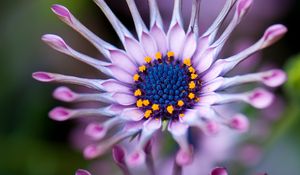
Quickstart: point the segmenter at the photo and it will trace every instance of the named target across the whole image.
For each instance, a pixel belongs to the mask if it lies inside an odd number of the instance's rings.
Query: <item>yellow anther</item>
[[[134,81],[138,81],[140,77],[139,74],[135,74],[133,77]]]
[[[185,103],[181,100],[180,99],[177,103],[178,106],[182,107],[184,104]]]
[[[145,119],[146,118],[149,118],[151,116],[152,112],[151,110],[146,110],[144,114]]]
[[[194,89],[196,86],[195,82],[193,81],[192,80],[189,84],[189,88],[192,89]]]
[[[148,106],[150,104],[149,100],[143,100],[143,104],[144,106]]]
[[[170,51],[168,51],[167,54],[168,57],[173,57],[174,56],[174,52]]]
[[[153,103],[152,108],[154,111],[159,110],[159,105],[158,104],[154,104]]]
[[[191,66],[191,59],[189,58],[185,58],[187,59],[184,59],[183,63],[187,66]]]
[[[194,99],[195,98],[195,94],[193,93],[189,93],[188,97],[191,99]]]
[[[199,76],[196,74],[192,73],[191,75],[191,79],[195,79]]]
[[[180,115],[179,113],[179,117],[182,117],[180,118],[184,117],[184,115],[182,112]]]
[[[195,70],[192,66],[188,68],[188,69],[190,73],[195,73]]]
[[[148,56],[144,58],[144,59],[146,63],[150,63],[152,59],[152,58]]]
[[[142,72],[144,72],[146,70],[146,66],[144,65],[143,65],[139,67],[139,71]]]
[[[174,110],[173,106],[171,105],[170,105],[166,108],[168,112],[168,113],[172,114]]]
[[[142,94],[141,90],[140,89],[137,89],[136,91],[135,89],[134,96],[141,96]]]
[[[198,98],[195,99],[195,102],[199,102],[200,100],[199,96]]]
[[[143,102],[140,98],[138,101],[137,99],[136,106],[139,107],[143,107]]]
[[[159,52],[158,51],[155,55],[155,57],[157,60],[162,59],[162,54]]]

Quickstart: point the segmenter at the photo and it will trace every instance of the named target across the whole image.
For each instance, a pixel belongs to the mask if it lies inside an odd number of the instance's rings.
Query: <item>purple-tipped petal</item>
[[[229,126],[232,128],[242,132],[246,132],[249,128],[249,121],[247,117],[242,114],[237,114],[231,118],[229,122]]]
[[[90,145],[86,147],[83,152],[85,158],[88,159],[93,159],[97,157],[102,154],[103,154],[104,150],[103,150],[97,145]]]
[[[54,80],[53,74],[46,72],[36,72],[32,74],[32,77],[37,80],[43,82],[50,82]]]
[[[122,171],[124,175],[130,175],[130,172],[128,166],[126,164],[125,158],[125,154],[126,154],[124,149],[120,146],[116,145],[115,147],[114,145],[112,152],[114,161],[119,167]]]
[[[107,128],[100,123],[92,123],[88,125],[85,131],[85,134],[96,140],[102,139],[106,134],[107,132]]]
[[[259,89],[254,90],[249,96],[249,103],[253,106],[260,109],[262,108],[266,108],[267,107],[272,103],[274,99],[274,95],[271,93],[263,89],[257,88]]]
[[[55,49],[56,49],[63,52],[68,49],[68,46],[62,38],[56,35],[52,34],[46,34],[42,36],[42,40],[46,43],[48,44]]]
[[[271,45],[277,41],[282,38],[287,31],[287,29],[284,25],[280,24],[276,24],[271,26],[265,31],[263,38],[264,41],[263,48],[267,47]]]
[[[75,93],[70,89],[66,87],[58,87],[53,93],[53,97],[59,100],[66,102],[71,102],[75,100],[76,98],[76,93]]]
[[[219,133],[220,129],[220,127],[218,123],[213,121],[207,121],[209,122],[205,123],[205,133],[209,135],[215,135]]]
[[[124,149],[120,146],[116,145],[117,146],[114,146],[112,151],[114,162],[115,160],[115,163],[119,165],[126,166],[125,161],[125,153]]]
[[[57,15],[65,21],[72,23],[71,17],[71,13],[70,12],[67,8],[63,6],[58,4],[54,4],[53,6],[52,4],[51,10]]]
[[[218,168],[214,168],[211,173],[211,175],[228,175],[226,168],[220,167],[216,167]]]
[[[143,164],[144,164],[146,157],[145,153],[143,152],[145,151],[140,150],[136,150],[138,151],[135,151],[132,153],[126,156],[126,162],[129,166],[134,167],[139,166]]]
[[[267,85],[268,86],[272,87],[276,87],[282,85],[287,79],[287,77],[284,71],[277,69],[273,70],[272,70],[268,72],[268,74],[262,77],[263,81],[263,83]]]
[[[92,174],[87,171],[82,169],[78,169],[75,174],[76,175],[90,175]]]
[[[54,120],[59,121],[64,121],[70,119],[72,115],[72,110],[62,107],[57,107],[53,109],[49,112],[49,117]]]
[[[186,150],[181,149],[177,152],[176,159],[176,163],[181,166],[183,166],[191,164],[193,160],[193,150],[191,146],[190,149]]]

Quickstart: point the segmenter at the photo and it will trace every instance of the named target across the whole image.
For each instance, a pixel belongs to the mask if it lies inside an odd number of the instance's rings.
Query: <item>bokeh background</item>
[[[1,0],[0,5],[0,151],[0,175],[61,175],[73,174],[78,167],[86,167],[91,163],[83,159],[80,151],[72,138],[77,121],[70,121],[61,123],[50,120],[47,116],[49,110],[58,105],[64,105],[54,100],[51,95],[52,91],[57,85],[47,85],[34,81],[31,77],[32,72],[42,70],[86,77],[97,77],[102,76],[94,70],[66,56],[56,52],[41,42],[40,37],[47,32],[61,35],[72,47],[96,57],[101,57],[91,45],[59,20],[50,10],[51,5],[57,3],[67,6],[87,27],[106,40],[120,45],[116,35],[100,10],[91,0]],[[251,109],[246,111],[253,121],[260,121],[259,117],[273,113],[279,108],[283,108],[275,114],[273,119],[267,121],[269,130],[266,139],[252,141],[250,136],[245,136],[249,142],[256,142],[262,150],[261,158],[246,168],[241,168],[237,160],[227,163],[231,169],[239,169],[239,173],[245,170],[266,170],[272,175],[295,175],[300,173],[300,59],[299,33],[300,0],[260,0],[254,0],[254,5],[250,10],[249,14],[235,31],[233,37],[228,43],[224,55],[230,54],[259,38],[268,26],[275,23],[285,24],[289,30],[288,34],[277,44],[259,53],[252,61],[244,64],[249,64],[255,69],[262,69],[266,67],[278,67],[284,69],[290,78],[287,83],[275,92],[280,98],[280,106],[271,108],[259,114]],[[216,14],[225,0],[216,0],[205,8],[205,3],[209,4],[208,0],[203,0],[204,7],[200,14],[204,25],[200,25],[202,32]],[[106,0],[130,29],[134,29],[124,0]],[[171,12],[167,10],[172,6],[172,0],[159,0],[165,17],[170,18]],[[143,17],[147,17],[147,9],[141,0],[137,0],[138,4],[143,11]],[[250,132],[256,132],[255,128]]]

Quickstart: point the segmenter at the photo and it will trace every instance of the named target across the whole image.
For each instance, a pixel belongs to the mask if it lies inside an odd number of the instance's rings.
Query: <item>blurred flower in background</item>
[[[68,74],[83,75],[91,77],[101,77],[94,70],[72,61],[64,56],[54,53],[40,43],[40,36],[47,31],[55,31],[65,37],[76,48],[98,56],[96,51],[77,35],[58,23],[48,9],[54,3],[60,3],[69,7],[88,27],[107,40],[117,43],[116,37],[103,17],[91,1],[60,1],[54,2],[45,1],[41,2],[32,0],[25,3],[17,2],[2,1],[1,30],[1,37],[3,41],[1,45],[1,61],[3,61],[1,69],[1,80],[6,83],[1,86],[1,140],[0,144],[3,157],[0,163],[0,174],[74,174],[75,169],[79,167],[86,167],[88,162],[82,160],[80,153],[73,152],[66,143],[70,129],[77,123],[71,122],[59,124],[52,122],[45,117],[47,110],[59,104],[51,99],[49,95],[51,88],[46,88],[35,83],[30,79],[31,72],[38,69],[63,72]],[[297,83],[299,79],[297,63],[298,58],[294,57],[290,62],[287,57],[299,51],[296,46],[298,36],[294,18],[298,16],[299,7],[298,2],[290,0],[290,12],[287,7],[288,1],[273,1],[266,5],[256,5],[265,2],[254,1],[254,5],[245,20],[234,33],[231,46],[238,47],[238,51],[244,49],[239,45],[246,45],[256,39],[265,27],[274,22],[283,22],[287,24],[290,31],[286,39],[281,43],[263,53],[264,60],[254,57],[259,62],[253,62],[253,69],[259,68],[263,64],[268,64],[268,59],[277,67],[289,62],[286,69],[290,78],[283,91],[276,91],[281,97],[286,110],[275,120],[264,119],[265,114],[262,115],[248,108],[237,106],[238,110],[244,111],[251,119],[250,133],[237,140],[240,152],[246,154],[239,154],[236,159],[246,162],[255,162],[250,165],[244,165],[255,171],[266,171],[270,174],[288,174],[297,173],[297,165],[300,161],[296,158],[299,143],[297,126],[299,126],[299,111],[297,107],[299,100]],[[116,166],[106,161],[108,156],[92,163],[89,169],[96,173],[104,170],[116,172]],[[240,166],[240,161],[237,162],[238,166],[232,161],[224,163],[221,159],[219,165],[228,167],[233,174],[244,171]],[[115,10],[132,30],[133,26],[129,18],[129,14],[120,10]],[[225,1],[220,0],[214,13],[209,17],[211,22]],[[170,17],[172,13],[165,11],[170,9],[173,3],[171,0],[163,12]],[[249,67],[247,62],[243,69],[231,74],[236,74],[240,72],[246,73]],[[200,19],[210,16],[204,14],[206,9],[211,12],[208,7],[201,11]],[[83,139],[87,139],[86,144],[91,142],[83,135],[76,143],[83,143]],[[227,52],[220,54],[225,55],[236,49],[225,46]],[[252,14],[254,21],[251,27],[247,27]],[[176,150],[176,148],[165,148],[163,153],[167,159],[166,150]],[[260,10],[255,12],[255,9],[267,7],[274,10]],[[116,8],[125,9],[124,1]],[[86,89],[80,89],[73,87],[77,91],[86,93]],[[108,2],[111,7],[120,3]],[[204,23],[199,29],[203,31],[205,27]],[[268,114],[275,111],[270,107]],[[169,140],[165,146],[174,143]],[[83,128],[87,125],[79,121]],[[256,17],[264,13],[269,15]],[[159,1],[161,8],[164,1]],[[246,40],[239,41],[245,36]],[[198,140],[204,139],[200,135]],[[272,114],[269,118],[273,117],[277,115]],[[209,2],[203,1],[203,5]],[[231,159],[235,157],[230,154]],[[171,151],[170,155],[175,155]],[[169,166],[173,166],[173,161]],[[284,162],[280,161],[283,157]],[[262,137],[260,133],[264,133]]]

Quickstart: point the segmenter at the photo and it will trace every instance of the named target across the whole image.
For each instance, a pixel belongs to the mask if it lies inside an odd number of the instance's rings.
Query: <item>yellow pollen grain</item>
[[[192,66],[188,68],[188,69],[190,73],[195,73],[195,70]]]
[[[191,75],[191,79],[195,79],[199,76],[196,74],[192,73]]]
[[[136,91],[135,89],[134,96],[141,96],[142,94],[141,90],[140,89],[137,89]]]
[[[184,62],[183,60],[184,65],[189,66],[191,66],[191,59],[190,58],[186,58],[185,60],[184,58]]]
[[[150,104],[149,100],[143,100],[143,104],[144,106],[148,106]]]
[[[199,102],[200,100],[199,96],[198,98],[195,99],[195,102]]]
[[[139,74],[135,74],[133,77],[134,81],[138,81],[140,77]]]
[[[152,113],[152,111],[150,110],[146,110],[144,114],[145,119],[146,118],[149,118]]]
[[[136,106],[139,107],[143,107],[143,102],[140,98],[138,101],[137,99]]]
[[[161,52],[157,52],[155,55],[155,57],[157,60],[162,59],[162,55]]]
[[[143,65],[139,67],[139,71],[142,72],[144,72],[146,70],[146,66],[144,65]]]
[[[194,99],[195,98],[195,94],[193,93],[189,93],[188,97],[191,99]]]
[[[184,104],[185,103],[181,100],[180,99],[177,103],[178,106],[182,107]]]
[[[170,51],[168,51],[167,54],[168,57],[170,57],[174,56],[174,52]]]
[[[159,105],[157,104],[153,104],[152,107],[153,111],[159,110]]]
[[[189,84],[189,88],[192,89],[194,89],[196,86],[195,82],[193,81],[192,80]]]
[[[180,118],[184,117],[184,115],[182,112],[180,115],[179,113],[179,117],[182,117]]]
[[[172,114],[174,110],[173,106],[171,105],[170,105],[166,108],[168,112],[168,113]]]
[[[144,58],[144,59],[146,63],[150,63],[152,59],[152,58],[148,56]]]

